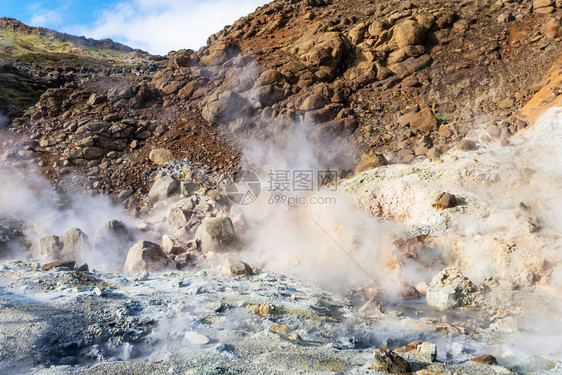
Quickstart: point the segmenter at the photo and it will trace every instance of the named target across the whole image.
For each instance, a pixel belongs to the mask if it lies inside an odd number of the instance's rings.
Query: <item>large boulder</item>
[[[171,261],[167,257],[159,245],[148,241],[140,241],[130,248],[127,256],[124,267],[125,272],[132,273],[141,272],[149,270],[157,270],[165,268],[171,265]]]
[[[226,91],[220,93],[213,98],[212,97],[202,109],[201,114],[209,123],[216,124],[225,123],[237,118],[246,116],[251,113],[251,107],[247,101],[232,91]]]
[[[410,365],[407,361],[397,354],[388,349],[384,348],[380,348],[375,351],[375,358],[373,363],[369,367],[370,370],[374,370],[389,373],[395,374],[400,373],[409,373],[411,369]]]
[[[205,253],[210,252],[219,252],[224,251],[236,244],[236,238],[232,221],[227,217],[222,217],[218,218],[213,218],[205,220],[196,230],[195,237],[196,241],[200,244],[201,251]]]
[[[102,225],[96,232],[94,239],[94,248],[100,253],[105,254],[115,259],[109,259],[121,264],[125,260],[126,250],[130,248],[134,239],[130,229],[122,222],[118,220],[110,220]]]
[[[169,176],[163,176],[155,181],[150,191],[149,190],[148,198],[150,202],[156,202],[167,198],[173,195],[177,191],[179,186],[177,181],[173,177]]]
[[[327,32],[319,33],[313,29],[306,33],[293,45],[289,48],[289,52],[296,55],[306,64],[313,67],[323,66],[332,68],[332,73],[340,63],[345,52],[350,47],[338,32]]]
[[[410,126],[414,127],[424,133],[429,133],[438,129],[438,123],[432,112],[430,108],[426,108],[417,113],[411,118],[410,122]]]
[[[471,304],[476,289],[475,285],[467,278],[463,275],[459,269],[452,267],[448,267],[435,276],[432,280],[428,288],[426,296],[428,305],[442,310],[465,306]]]
[[[50,259],[54,259],[58,258],[63,247],[63,243],[59,236],[50,235],[52,236],[46,236],[41,238],[38,242],[36,246],[36,254],[39,258],[44,259],[48,258]]]
[[[197,56],[193,50],[179,49],[181,50],[169,52],[168,56],[172,66],[176,68],[186,67],[197,60]]]
[[[78,228],[72,228],[61,236],[60,239],[63,245],[59,256],[66,259],[74,259],[85,251],[89,245],[88,236],[82,231]]]
[[[400,48],[405,47],[409,45],[417,45],[422,44],[427,34],[427,29],[415,20],[405,20],[396,26],[394,30],[394,40]]]

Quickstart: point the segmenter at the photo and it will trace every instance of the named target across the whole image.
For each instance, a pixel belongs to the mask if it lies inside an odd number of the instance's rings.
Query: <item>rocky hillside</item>
[[[14,19],[8,18],[0,18],[0,69],[2,73],[0,77],[0,112],[4,113],[16,110],[23,110],[35,104],[38,100],[41,94],[49,88],[57,88],[67,82],[80,79],[85,73],[102,72],[106,73],[118,67],[140,64],[154,58],[147,53],[109,40],[98,41],[61,33],[47,29],[27,26]]]
[[[467,1],[461,2],[413,1],[280,1],[269,3],[209,38],[208,45],[196,52],[188,50],[172,51],[162,69],[156,63],[127,63],[128,48],[106,42],[95,42],[22,26],[13,20],[4,20],[4,36],[22,30],[15,51],[27,50],[29,42],[51,37],[48,52],[61,57],[60,51],[79,51],[114,67],[75,68],[65,62],[55,71],[36,60],[30,68],[38,73],[20,72],[19,64],[4,65],[7,96],[13,107],[25,107],[49,86],[35,107],[11,117],[13,128],[37,141],[26,146],[34,152],[34,158],[56,181],[63,166],[102,179],[95,190],[111,194],[133,189],[141,197],[148,192],[141,176],[158,168],[147,157],[154,146],[165,143],[174,158],[186,158],[228,174],[236,168],[238,157],[235,145],[248,138],[271,139],[300,120],[314,124],[315,133],[324,138],[351,137],[363,153],[361,169],[387,163],[410,163],[421,158],[437,159],[483,121],[495,121],[504,140],[528,124],[517,111],[541,86],[542,75],[560,55],[560,12],[555,1]],[[29,83],[21,95],[10,95],[14,81],[10,77],[21,73]],[[128,166],[133,162],[136,167],[134,173]],[[360,153],[352,156],[358,164]]]

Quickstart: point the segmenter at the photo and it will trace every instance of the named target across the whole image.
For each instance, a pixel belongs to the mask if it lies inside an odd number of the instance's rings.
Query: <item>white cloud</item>
[[[63,20],[60,10],[52,10],[39,9],[35,13],[31,18],[29,22],[32,26],[49,27],[55,27],[61,24]]]
[[[183,48],[190,48],[196,50],[205,44],[208,36],[220,30],[227,24],[231,24],[239,18],[252,12],[259,6],[269,2],[266,0],[131,0],[118,3],[113,9],[102,12],[93,26],[76,26],[69,28],[65,31],[98,39],[110,38],[133,47],[144,49],[154,54],[165,54],[172,50],[177,50]]]

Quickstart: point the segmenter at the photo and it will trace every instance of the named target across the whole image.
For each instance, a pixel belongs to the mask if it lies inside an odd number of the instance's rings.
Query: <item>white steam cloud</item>
[[[39,172],[28,166],[22,169],[9,167],[4,163],[0,163],[0,219],[14,220],[23,224],[23,231],[28,247],[21,248],[15,253],[9,254],[13,257],[25,258],[38,256],[32,251],[33,247],[42,237],[51,235],[60,236],[71,229],[78,228],[88,236],[88,243],[83,252],[76,254],[74,261],[86,262],[98,269],[104,268],[108,265],[121,264],[128,250],[127,244],[123,241],[117,246],[105,246],[97,249],[93,245],[98,229],[111,220],[120,220],[128,226],[131,235],[134,235],[134,224],[131,218],[119,207],[113,204],[107,196],[92,196],[82,192],[74,193],[63,198],[54,191],[50,183]],[[16,247],[11,240],[10,248]]]
[[[392,290],[397,286],[396,278],[389,277],[392,260],[391,235],[398,232],[399,226],[389,222],[380,222],[357,209],[353,198],[332,185],[319,186],[319,173],[338,173],[340,168],[349,168],[343,161],[350,163],[355,150],[345,139],[320,139],[314,137],[311,124],[295,123],[280,137],[274,141],[263,143],[249,142],[244,153],[245,167],[258,171],[261,177],[262,190],[258,200],[252,204],[233,207],[231,214],[235,223],[242,227],[243,252],[240,257],[266,270],[284,273],[302,279],[315,282],[330,290],[344,292],[348,287],[361,285],[377,287],[384,284],[383,289]],[[303,185],[296,179],[301,173],[310,174],[310,183]]]

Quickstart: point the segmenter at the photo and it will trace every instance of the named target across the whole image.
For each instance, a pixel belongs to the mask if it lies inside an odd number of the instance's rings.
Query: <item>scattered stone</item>
[[[58,261],[52,262],[45,264],[41,267],[42,270],[47,271],[56,268],[68,268],[72,269],[74,268],[76,263],[75,261],[67,260],[61,260],[63,261]]]
[[[545,24],[545,35],[550,38],[556,38],[562,35],[562,24],[560,19],[552,18]]]
[[[180,184],[180,193],[182,197],[186,197],[190,196],[194,194],[201,189],[201,187],[198,183],[182,181]]]
[[[296,332],[292,332],[292,333],[287,334],[286,338],[289,340],[294,341],[302,341],[302,337],[297,333]]]
[[[406,20],[396,26],[394,30],[394,39],[398,45],[399,48],[405,47],[409,45],[422,45],[427,33],[427,29],[416,21],[414,20]]]
[[[476,287],[470,280],[463,275],[459,269],[452,267],[448,267],[435,276],[432,280],[428,288],[426,296],[428,305],[442,310],[465,306],[471,304]]]
[[[244,262],[233,258],[228,258],[224,267],[228,275],[232,277],[239,276],[250,276],[253,274],[253,270],[251,266]]]
[[[355,174],[358,174],[364,171],[382,166],[389,164],[384,156],[380,154],[363,154],[359,163],[355,169]]]
[[[176,241],[167,235],[162,236],[162,249],[163,249],[165,253],[170,254],[176,255],[185,252],[185,251],[181,245]]]
[[[388,349],[384,348],[380,348],[375,351],[375,358],[374,363],[369,366],[369,369],[389,373],[407,373],[411,371],[410,365],[407,361],[398,355]]]
[[[419,130],[424,133],[430,133],[438,129],[438,123],[431,110],[432,109],[426,108],[417,113],[411,118],[410,122],[410,126]]]
[[[89,271],[89,267],[87,263],[85,263],[81,265],[75,270],[82,272],[87,272]]]
[[[552,0],[533,0],[533,8],[536,9],[553,6],[552,5]]]
[[[199,345],[199,346],[208,344],[210,342],[209,338],[199,333],[195,332],[186,332],[184,336],[185,339],[192,345]]]
[[[130,247],[133,241],[133,235],[127,227],[126,224],[118,220],[110,220],[102,225],[96,232],[94,239],[94,247],[99,251],[109,253],[116,255],[123,254],[123,256],[118,256],[118,261],[125,258],[124,250]]]
[[[285,335],[289,333],[290,331],[290,330],[286,324],[279,324],[275,325],[271,325],[269,326],[269,330],[276,333]]]
[[[514,106],[514,100],[510,98],[507,98],[502,100],[498,103],[498,107],[501,109],[508,109]]]
[[[236,244],[236,238],[232,221],[227,217],[221,217],[219,218],[212,218],[204,220],[197,229],[195,234],[195,238],[199,245],[203,253],[212,252],[219,252],[224,251]]]
[[[433,362],[436,360],[437,356],[437,349],[436,345],[429,342],[421,342],[417,347],[415,357],[420,360],[429,362]]]
[[[173,159],[173,152],[168,149],[155,149],[151,151],[149,155],[149,159],[154,163],[158,165],[163,165],[167,163],[169,161]]]
[[[483,355],[470,359],[471,362],[473,362],[486,365],[496,365],[498,364],[497,360],[494,356],[490,355]]]
[[[124,267],[125,272],[130,273],[134,273],[149,270],[155,270],[162,269],[169,266],[170,262],[167,257],[158,244],[147,241],[140,241],[130,249],[127,256]]]
[[[253,313],[258,316],[262,317],[266,317],[273,313],[275,310],[275,306],[271,304],[267,303],[261,303],[263,304],[258,304],[253,307]]]
[[[469,139],[464,139],[459,143],[458,148],[463,151],[472,151],[477,149],[476,143],[473,141]]]
[[[36,247],[37,249],[38,257],[42,259],[49,258],[54,258],[58,257],[63,247],[63,243],[58,236],[46,236],[41,238],[38,243]]]
[[[170,210],[167,219],[168,224],[173,228],[179,228],[184,227],[186,226],[188,222],[188,218],[183,210],[177,207]]]
[[[452,194],[443,192],[439,193],[433,205],[436,209],[441,210],[457,207],[458,203],[456,196]]]
[[[87,249],[88,245],[88,236],[78,228],[72,228],[61,236],[60,239],[63,243],[63,247],[61,250],[60,256],[67,258],[75,257],[80,255]]]
[[[149,202],[156,202],[167,198],[173,195],[177,191],[178,187],[178,183],[173,177],[169,176],[165,176],[156,180],[153,185],[148,195]]]

